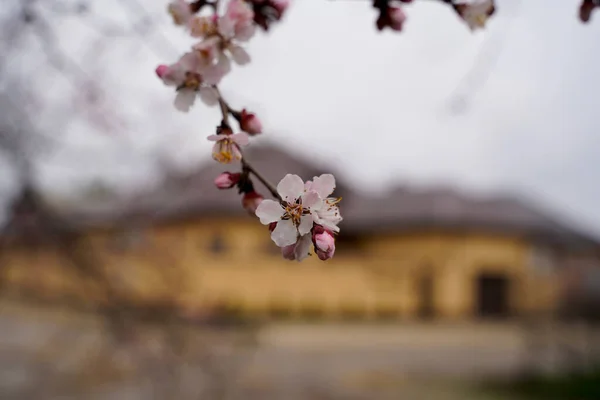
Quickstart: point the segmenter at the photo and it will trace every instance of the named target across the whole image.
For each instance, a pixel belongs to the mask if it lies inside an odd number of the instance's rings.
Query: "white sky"
[[[251,65],[233,70],[221,87],[232,106],[257,111],[267,130],[256,142],[272,140],[295,152],[330,162],[366,190],[379,190],[395,183],[424,184],[442,183],[477,190],[510,190],[525,193],[600,233],[600,220],[598,175],[600,139],[596,131],[596,93],[600,92],[598,40],[600,36],[600,11],[588,26],[580,24],[576,17],[579,0],[497,0],[498,10],[485,32],[472,34],[447,6],[420,0],[406,7],[408,19],[404,33],[377,32],[374,27],[375,13],[367,0],[295,0],[284,22],[267,35],[259,35],[246,46],[253,59]],[[143,44],[139,37],[116,38],[101,50],[96,68],[111,82],[103,88],[111,102],[129,121],[129,132],[102,136],[76,124],[61,136],[65,144],[41,165],[46,186],[61,191],[98,177],[122,188],[134,182],[151,181],[156,175],[158,155],[185,167],[193,167],[210,155],[210,144],[205,139],[219,122],[217,110],[200,105],[187,114],[180,113],[171,106],[174,94],[154,76],[155,65],[172,62],[194,42],[169,22],[165,0],[140,1],[159,24]],[[94,32],[76,21],[61,21],[63,47],[77,60],[94,48]],[[92,12],[119,23],[131,22],[133,6],[130,0],[109,0],[95,3]],[[460,114],[450,112],[464,94],[468,94],[468,107]]]

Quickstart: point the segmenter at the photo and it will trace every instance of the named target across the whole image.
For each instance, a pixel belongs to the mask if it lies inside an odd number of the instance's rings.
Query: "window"
[[[112,245],[115,250],[120,251],[125,251],[141,247],[145,243],[146,239],[145,234],[142,230],[137,229],[133,230],[129,230],[125,231],[119,233],[114,237]]]
[[[210,251],[215,254],[220,254],[225,252],[227,246],[226,246],[224,238],[222,234],[218,233],[214,235],[213,236],[209,248]]]

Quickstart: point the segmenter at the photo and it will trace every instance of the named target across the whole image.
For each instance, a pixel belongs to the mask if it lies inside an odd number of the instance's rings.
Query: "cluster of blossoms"
[[[223,15],[218,14],[218,1],[199,0],[191,3],[185,0],[173,0],[167,8],[177,26],[181,26],[194,38],[200,40],[173,65],[161,65],[155,71],[166,85],[175,87],[177,91],[175,102],[176,108],[185,112],[189,111],[198,96],[209,107],[218,104],[219,95],[215,87],[231,70],[232,62],[238,65],[247,65],[251,58],[242,45],[253,37],[257,26],[267,31],[272,23],[281,19],[289,4],[288,0],[230,0]],[[200,13],[206,5],[214,11],[211,15],[204,15]]]
[[[480,28],[484,28],[488,18],[494,14],[495,10],[494,0],[439,0],[442,2],[450,5],[459,17],[468,25],[471,30],[475,30]],[[377,9],[379,14],[376,23],[377,28],[381,30],[389,28],[395,31],[401,31],[406,18],[405,14],[400,3],[412,3],[414,0],[373,0],[373,7]]]
[[[281,20],[288,6],[288,0],[230,0],[226,5],[223,15],[219,15],[219,1],[199,0],[193,3],[183,0],[175,0],[167,7],[175,24],[183,27],[194,38],[200,40],[174,64],[157,66],[156,73],[166,86],[176,87],[175,107],[182,112],[189,111],[198,96],[207,106],[220,105],[223,118],[214,135],[208,136],[208,140],[213,142],[212,158],[223,165],[241,161],[241,172],[225,172],[216,177],[215,184],[218,189],[230,189],[236,187],[242,196],[242,206],[269,228],[273,242],[281,248],[284,259],[301,261],[310,255],[311,245],[319,259],[326,260],[332,258],[335,252],[335,235],[339,230],[338,224],[342,220],[338,206],[340,200],[331,196],[335,187],[335,178],[330,174],[325,174],[305,183],[299,176],[287,174],[275,189],[251,166],[242,153],[242,147],[248,144],[251,137],[262,133],[262,124],[256,115],[244,109],[236,111],[221,96],[217,86],[231,69],[232,62],[238,65],[244,65],[250,62],[250,57],[241,44],[251,39],[258,28],[268,31],[274,22]],[[254,189],[253,177],[259,179],[277,200],[266,199]],[[241,132],[235,134],[229,121],[230,116],[236,120]],[[201,15],[201,11],[205,6],[214,11],[209,15]]]
[[[335,234],[339,232],[338,224],[342,221],[338,204],[340,199],[331,196],[335,188],[335,178],[330,174],[325,174],[306,182],[296,175],[287,174],[275,188],[260,175],[243,156],[242,147],[248,144],[251,137],[262,133],[262,124],[255,114],[246,110],[235,110],[222,97],[217,86],[230,71],[233,63],[241,66],[250,63],[250,57],[242,45],[250,40],[259,28],[268,32],[272,25],[282,19],[288,8],[290,0],[172,0],[168,7],[168,11],[176,25],[183,27],[196,42],[175,64],[158,66],[155,72],[165,85],[176,88],[175,106],[179,111],[188,112],[198,97],[208,106],[219,105],[223,117],[214,134],[207,137],[213,143],[212,158],[223,165],[240,161],[241,172],[224,172],[214,180],[218,189],[230,189],[236,187],[242,196],[242,206],[251,214],[257,216],[262,224],[268,225],[273,242],[280,247],[285,259],[302,261],[310,254],[311,246],[320,260],[330,259],[335,254]],[[437,0],[442,3],[449,5],[471,30],[483,28],[487,20],[496,10],[494,0]],[[380,30],[387,28],[400,32],[406,19],[402,6],[414,0],[370,0],[379,14],[375,25]],[[594,9],[600,6],[600,0],[583,0],[579,12],[580,21],[588,22]],[[258,179],[276,200],[266,199],[254,189],[253,177]],[[240,129],[240,133],[234,133],[228,117],[235,119]],[[203,13],[207,8],[211,13]]]
[[[484,28],[487,21],[496,11],[495,0],[439,0],[439,2],[449,5],[459,17],[459,18],[465,22],[472,31],[479,29]],[[372,0],[373,7],[378,10],[379,15],[375,24],[379,30],[389,28],[395,31],[401,31],[406,20],[406,16],[402,7],[402,3],[413,3],[413,0]],[[582,0],[579,10],[579,17],[582,22],[586,23],[590,20],[592,12],[596,9],[600,7],[600,0]]]

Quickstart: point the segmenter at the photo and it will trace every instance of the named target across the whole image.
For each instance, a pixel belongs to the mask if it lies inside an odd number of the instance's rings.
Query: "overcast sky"
[[[579,0],[497,0],[498,10],[485,32],[472,34],[446,6],[419,0],[406,7],[408,18],[404,33],[377,32],[374,27],[375,12],[366,0],[294,0],[286,19],[269,34],[256,36],[247,46],[253,60],[249,66],[236,68],[222,83],[222,91],[235,108],[246,107],[259,113],[266,131],[256,142],[271,140],[301,154],[329,162],[366,190],[378,190],[394,184],[449,184],[472,190],[515,191],[527,194],[600,233],[600,188],[598,181],[600,138],[598,134],[596,96],[600,91],[599,15],[586,27],[576,19]],[[115,136],[98,134],[75,124],[61,136],[66,144],[43,163],[44,184],[60,191],[95,177],[122,187],[155,179],[157,156],[165,157],[184,168],[193,167],[210,155],[210,144],[205,140],[219,121],[217,110],[200,105],[185,115],[172,108],[173,93],[154,76],[155,65],[172,62],[194,42],[169,22],[165,0],[141,1],[158,24],[144,44],[139,37],[114,38],[103,50],[96,66],[107,77],[106,96],[129,121],[129,131]],[[97,33],[74,20],[61,21],[63,48],[77,60],[96,43]],[[92,2],[95,15],[120,25],[137,18],[132,0]]]

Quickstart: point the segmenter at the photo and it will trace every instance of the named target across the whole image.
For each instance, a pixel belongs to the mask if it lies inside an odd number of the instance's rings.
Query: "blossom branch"
[[[257,116],[245,109],[237,111],[224,99],[218,88],[219,83],[231,70],[232,65],[245,66],[252,60],[242,45],[253,37],[258,28],[268,32],[270,27],[280,21],[290,4],[290,0],[227,0],[220,14],[222,0],[171,0],[168,9],[175,24],[184,28],[191,36],[199,41],[173,65],[160,65],[155,71],[165,85],[176,88],[175,107],[182,112],[188,112],[198,98],[208,106],[219,106],[223,118],[215,133],[207,138],[213,142],[212,158],[223,165],[240,160],[242,171],[237,173],[225,172],[216,177],[215,184],[218,189],[231,189],[236,187],[242,196],[242,206],[269,228],[273,242],[282,249],[282,256],[287,259],[300,261],[309,255],[311,245],[320,260],[330,259],[335,251],[335,234],[340,231],[338,225],[342,220],[338,204],[341,199],[332,197],[336,184],[332,174],[324,174],[305,182],[297,175],[288,174],[275,186],[253,167],[242,152],[242,147],[249,143],[251,137],[262,133],[262,126]],[[450,6],[459,17],[472,31],[485,27],[486,22],[496,11],[495,0],[479,0],[467,3],[463,0],[430,0]],[[369,0],[378,13],[376,24],[378,30],[388,29],[401,32],[406,18],[403,7],[414,0]],[[593,10],[600,6],[600,0],[582,0],[580,19],[584,22],[589,21]],[[276,200],[265,199],[254,190],[253,177],[260,181]],[[201,15],[200,10],[206,6],[212,8],[213,12],[211,16]],[[236,121],[241,132],[233,133],[230,115]]]
[[[259,172],[251,165],[243,154],[241,147],[237,144],[234,145],[242,156],[241,161],[244,172],[254,175],[269,191],[271,195],[280,201],[282,200],[275,187]],[[235,111],[223,97],[216,85],[214,85],[214,90],[216,91],[222,115],[222,127],[230,128],[229,121],[229,114],[233,114],[235,118],[239,120],[243,112]]]

